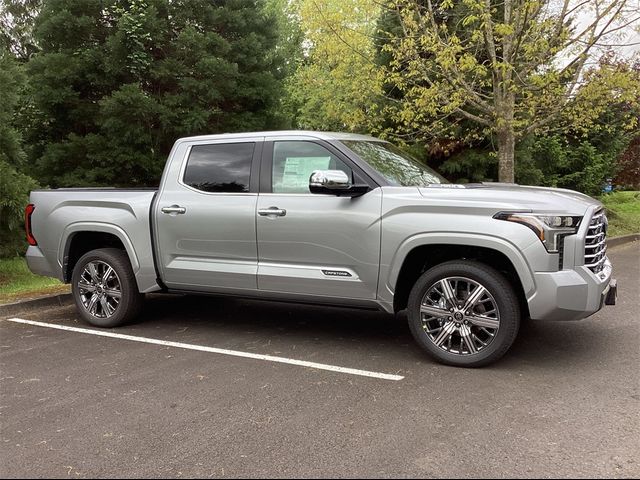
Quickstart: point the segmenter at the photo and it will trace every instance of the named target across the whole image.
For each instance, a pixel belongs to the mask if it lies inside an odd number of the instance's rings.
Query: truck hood
[[[456,185],[435,185],[418,189],[423,199],[439,200],[458,206],[466,205],[482,209],[513,211],[526,211],[572,215],[584,215],[587,209],[592,206],[603,206],[600,202],[584,194],[566,189],[526,186],[503,183],[482,183],[478,184]]]

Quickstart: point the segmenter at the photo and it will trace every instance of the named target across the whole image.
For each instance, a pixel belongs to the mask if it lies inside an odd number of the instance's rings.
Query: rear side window
[[[193,145],[189,155],[183,181],[187,186],[206,192],[238,193],[249,192],[249,185],[251,166],[255,147],[255,143],[234,143],[230,144]]]

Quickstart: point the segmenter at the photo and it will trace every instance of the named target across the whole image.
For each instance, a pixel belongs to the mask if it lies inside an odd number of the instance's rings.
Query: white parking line
[[[109,331],[80,328],[34,321],[17,318],[11,318],[6,321],[73,332],[151,344],[219,354],[293,365],[353,375],[395,381],[403,380],[404,376],[376,372],[336,366],[281,357],[237,351],[184,343],[168,341],[143,337],[114,333]]]

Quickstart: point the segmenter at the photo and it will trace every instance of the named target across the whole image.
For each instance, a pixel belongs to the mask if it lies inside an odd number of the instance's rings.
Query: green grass
[[[0,259],[0,303],[6,303],[15,301],[25,296],[39,294],[54,293],[60,291],[64,291],[68,288],[57,279],[35,275],[29,271],[24,258],[18,257],[14,258]]]
[[[635,233],[640,233],[640,191],[621,191],[603,195],[600,199],[607,209],[607,216],[609,220],[609,236],[617,236]]]

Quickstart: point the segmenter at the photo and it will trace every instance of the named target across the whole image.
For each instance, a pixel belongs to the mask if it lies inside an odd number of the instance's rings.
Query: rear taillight
[[[32,225],[31,218],[32,214],[36,207],[32,204],[29,204],[25,210],[25,228],[27,240],[28,244],[32,246],[36,246],[37,242],[35,238],[32,233]]]

